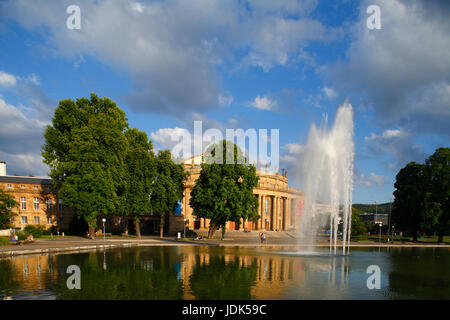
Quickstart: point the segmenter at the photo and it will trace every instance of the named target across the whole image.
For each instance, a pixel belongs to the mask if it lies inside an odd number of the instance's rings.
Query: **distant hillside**
[[[376,213],[376,210],[378,214],[389,214],[391,206],[391,203],[384,203],[382,204],[377,204],[379,205],[371,204],[353,204],[353,206],[352,207],[358,210],[362,213]]]

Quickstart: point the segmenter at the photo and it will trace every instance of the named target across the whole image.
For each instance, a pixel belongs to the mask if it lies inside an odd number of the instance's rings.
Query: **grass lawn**
[[[381,235],[381,242],[387,242],[388,237],[389,238],[391,242],[393,238],[394,242],[394,243],[403,242],[411,242],[413,241],[413,237],[400,236],[393,236]],[[356,237],[357,241],[370,241],[379,242],[379,236],[375,234],[371,235],[364,235]],[[418,243],[437,243],[438,236],[427,237],[425,236],[423,237],[419,237],[418,239]],[[443,243],[444,244],[450,244],[450,236],[444,236]]]
[[[5,236],[0,236],[0,246],[2,246],[9,245],[10,243],[10,238]]]

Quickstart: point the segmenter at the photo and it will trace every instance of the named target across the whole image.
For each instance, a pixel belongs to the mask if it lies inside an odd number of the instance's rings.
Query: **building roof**
[[[51,178],[47,177],[38,177],[18,176],[0,176],[0,182],[22,183],[39,184],[45,185],[49,185],[51,182]]]

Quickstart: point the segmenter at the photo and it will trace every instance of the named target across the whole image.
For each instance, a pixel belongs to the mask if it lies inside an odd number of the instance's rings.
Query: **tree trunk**
[[[215,232],[216,227],[215,223],[210,223],[209,228],[208,235],[208,239],[211,239],[213,236]]]
[[[160,228],[160,238],[163,238],[164,224],[165,214],[163,214],[161,215]]]
[[[438,242],[439,244],[443,242],[443,234],[442,233],[438,233]]]
[[[414,242],[418,242],[418,236],[417,232],[414,232],[413,236],[413,240]]]
[[[89,226],[89,237],[92,239],[96,238],[95,237],[95,227],[90,225]]]
[[[140,222],[140,220],[139,219],[135,219],[136,237],[140,239],[141,237]]]
[[[226,224],[222,225],[222,233],[221,240],[224,240],[225,236],[225,228]]]

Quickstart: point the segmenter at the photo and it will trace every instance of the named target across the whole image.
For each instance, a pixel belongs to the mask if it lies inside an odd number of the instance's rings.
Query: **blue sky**
[[[450,7],[446,1],[380,1],[250,0],[230,1],[182,0],[162,1],[5,1],[0,2],[0,159],[8,162],[8,174],[46,175],[47,169],[41,162],[42,133],[60,99],[88,96],[91,92],[112,98],[127,114],[130,126],[146,131],[159,149],[172,148],[171,133],[182,128],[192,131],[194,120],[202,120],[204,128],[280,129],[280,167],[287,168],[290,185],[301,188],[303,147],[311,124],[319,125],[324,114],[332,121],[338,107],[346,101],[353,105],[355,129],[355,175],[354,202],[377,203],[390,201],[396,172],[410,161],[422,162],[439,146],[449,146],[450,94]],[[81,30],[70,30],[66,28],[67,8],[72,3],[81,8]],[[380,6],[382,30],[368,30],[366,8],[373,4]]]

